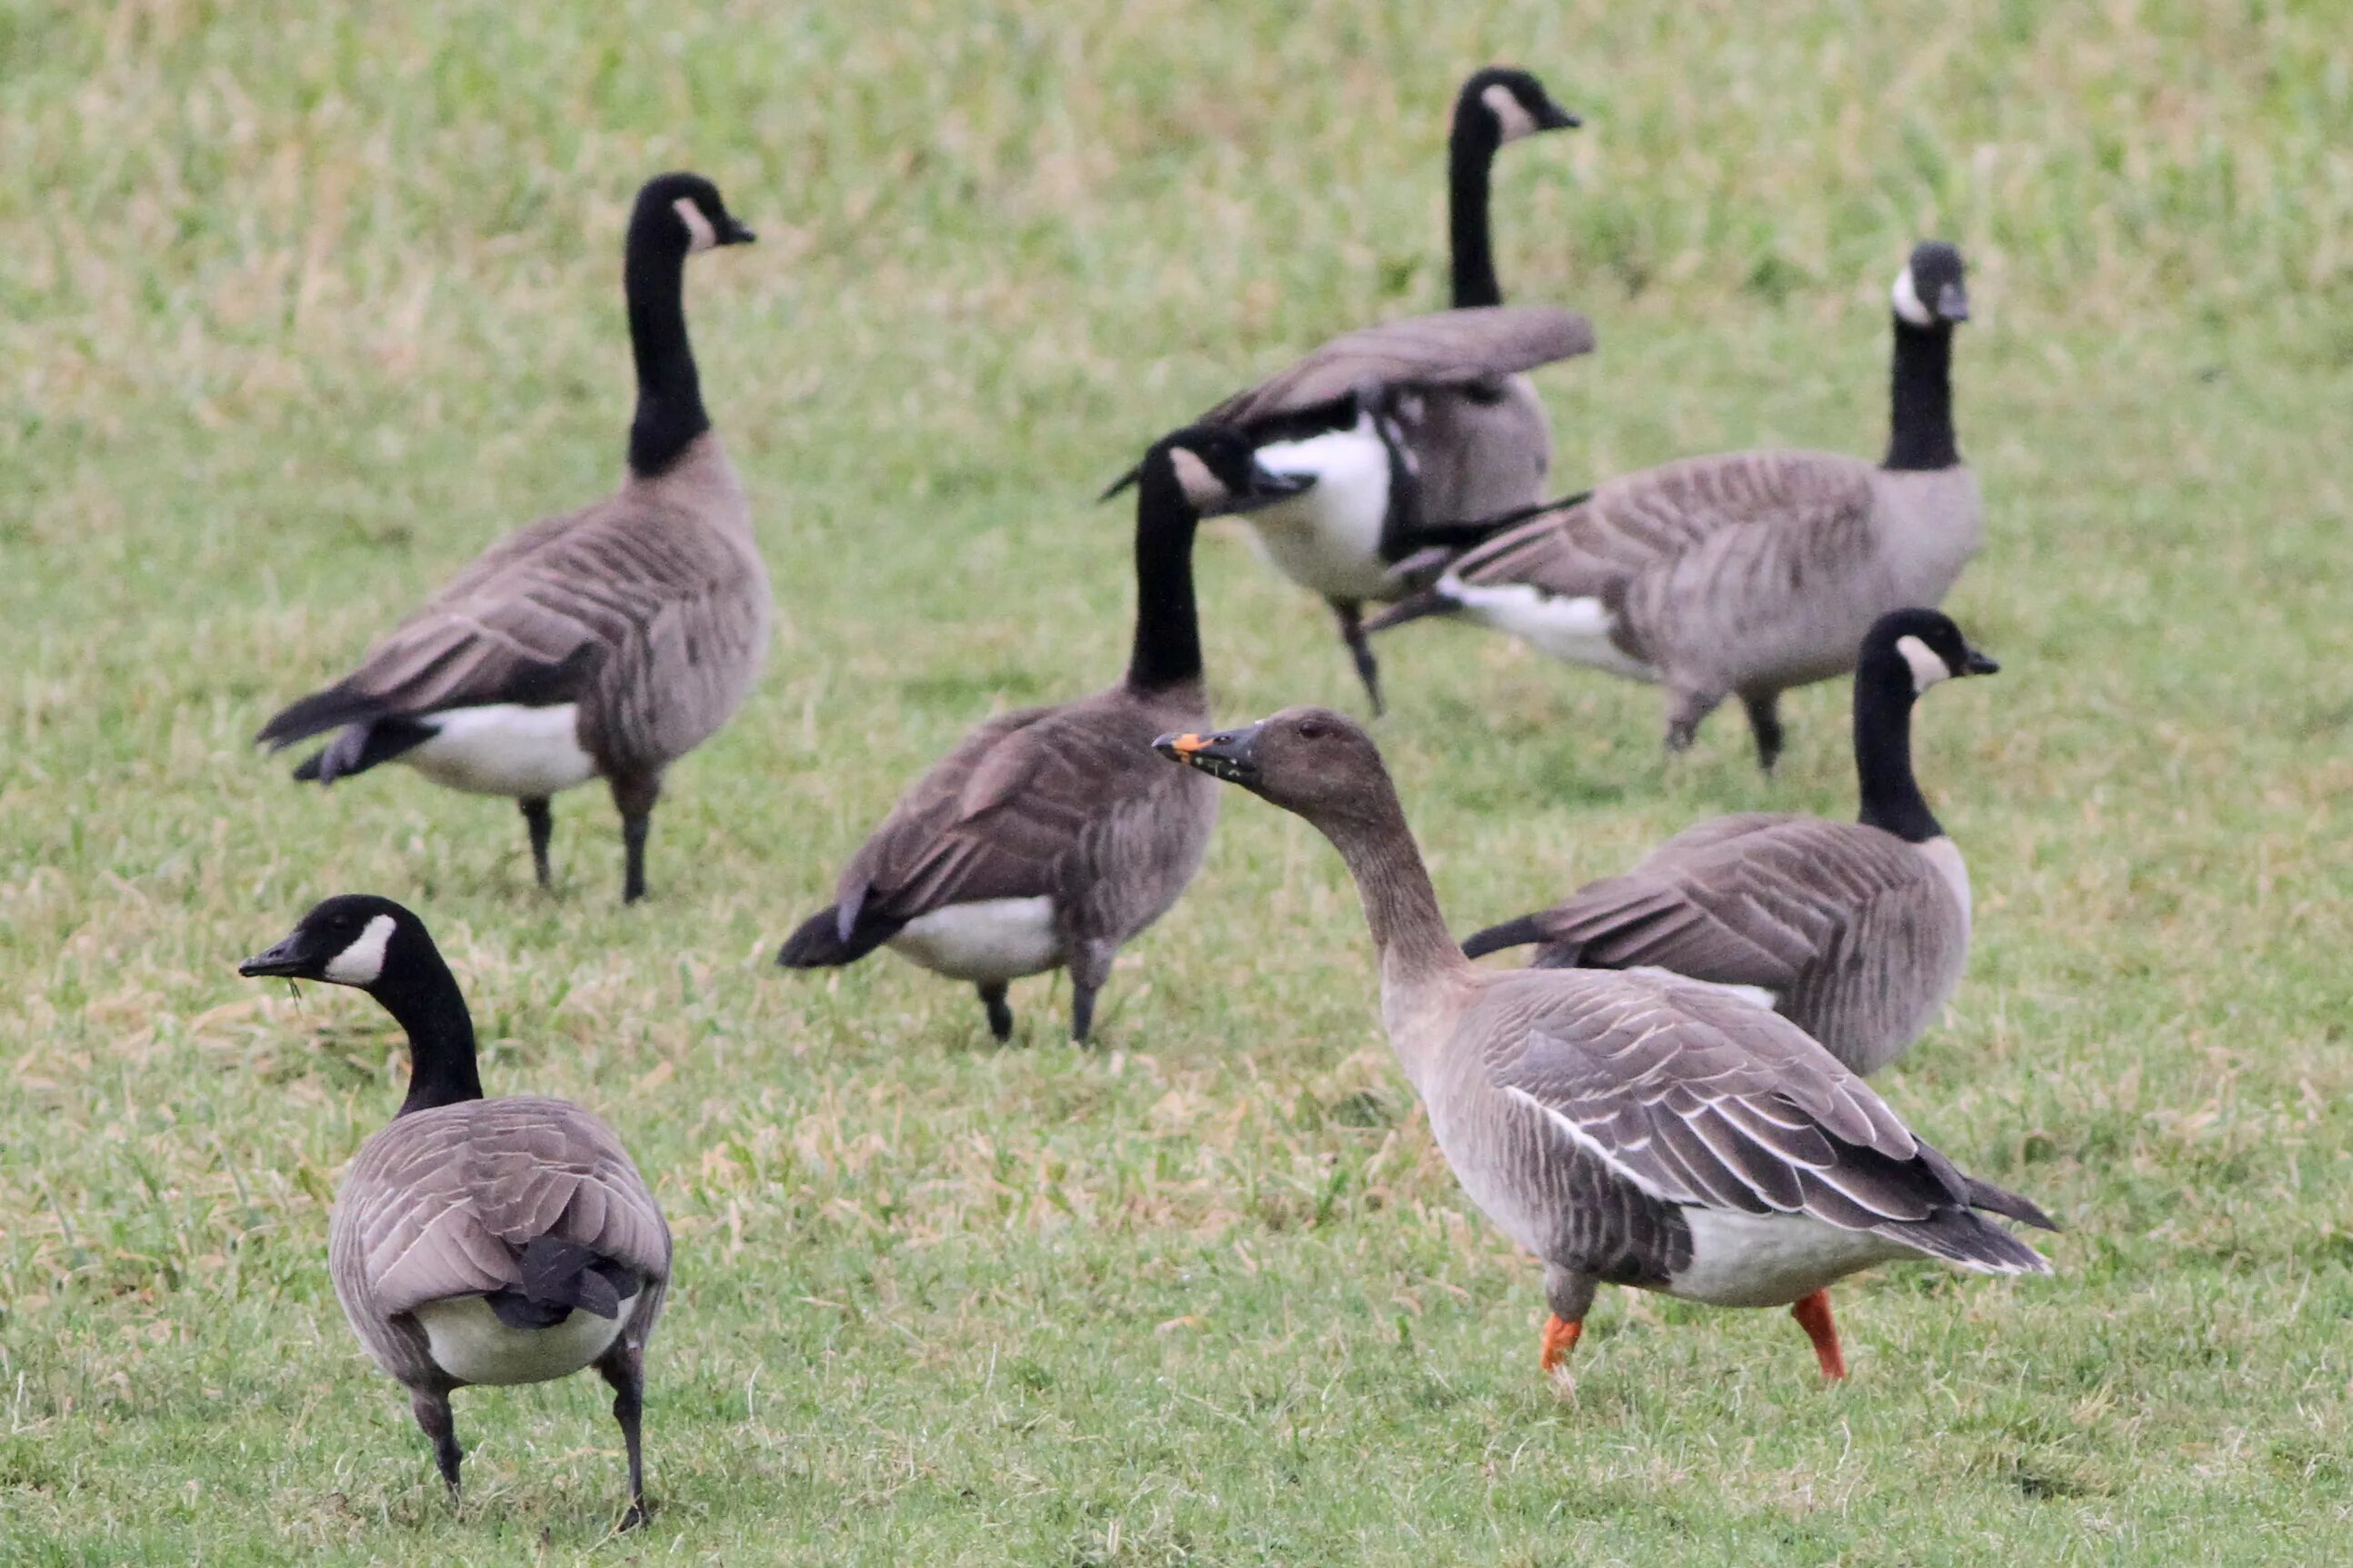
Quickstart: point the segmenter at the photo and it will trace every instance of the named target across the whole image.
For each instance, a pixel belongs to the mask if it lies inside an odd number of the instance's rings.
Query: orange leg
[[[1847,1370],[1826,1290],[1818,1290],[1792,1304],[1791,1314],[1808,1334],[1816,1351],[1822,1375],[1826,1382],[1836,1382],[1847,1377]]]
[[[1582,1321],[1567,1321],[1556,1315],[1550,1315],[1542,1333],[1540,1365],[1547,1375],[1564,1363],[1581,1336]]]

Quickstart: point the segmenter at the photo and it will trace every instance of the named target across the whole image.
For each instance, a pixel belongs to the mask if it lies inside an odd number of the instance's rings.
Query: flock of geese
[[[905,791],[778,954],[790,969],[851,964],[881,947],[976,989],[997,1039],[1012,1036],[1011,981],[1067,968],[1073,1039],[1084,1042],[1118,950],[1173,906],[1201,867],[1226,783],[1303,816],[1329,838],[1356,881],[1379,962],[1381,1018],[1443,1152],[1473,1201],[1546,1268],[1542,1366],[1561,1363],[1603,1282],[1725,1306],[1790,1307],[1830,1378],[1845,1373],[1826,1288],[1883,1259],[1929,1256],[1987,1273],[2048,1273],[2047,1260],[1988,1215],[2052,1228],[2033,1203],[1969,1175],[1922,1141],[1862,1079],[1905,1052],[1954,991],[1971,940],[1968,876],[1913,775],[1912,707],[1932,685],[1997,668],[1936,605],[1980,542],[1980,500],[1953,437],[1949,347],[1968,309],[1959,253],[1921,243],[1893,287],[1892,440],[1879,464],[1819,452],[1758,451],[1692,458],[1546,501],[1551,433],[1527,372],[1594,345],[1582,316],[1501,303],[1487,220],[1490,163],[1508,142],[1578,124],[1525,71],[1484,69],[1460,90],[1450,144],[1454,309],[1350,331],[1153,444],[1112,490],[1134,489],[1136,614],[1125,671],[1092,696],[990,717]],[[682,304],[687,258],[754,238],[705,178],[672,173],[642,188],[627,231],[624,281],[638,392],[620,491],[501,539],[372,647],[348,676],[286,707],[259,734],[273,748],[325,736],[295,776],[327,785],[396,760],[446,786],[518,801],[542,886],[549,882],[553,795],[602,778],[622,817],[625,900],[643,896],[648,829],[667,769],[729,720],[756,679],[771,634],[771,595],[744,492],[705,412]],[[1274,567],[1327,602],[1377,712],[1374,632],[1438,615],[1495,627],[1557,658],[1660,685],[1673,750],[1729,695],[1741,698],[1766,769],[1781,751],[1780,691],[1852,671],[1857,820],[1747,813],[1698,824],[1631,868],[1458,943],[1450,933],[1378,750],[1354,721],[1299,707],[1240,729],[1211,729],[1190,562],[1198,523],[1239,516]],[[334,1289],[369,1355],[406,1388],[453,1496],[460,1479],[451,1391],[597,1371],[610,1383],[628,1461],[628,1523],[644,1517],[640,1431],[644,1354],[670,1281],[670,1237],[654,1195],[607,1125],[566,1101],[483,1096],[467,1002],[420,919],[389,899],[331,897],[239,972],[363,988],[406,1029],[413,1076],[396,1118],[364,1144],[337,1194],[329,1248]],[[1474,967],[1475,956],[1529,944],[1529,968]]]

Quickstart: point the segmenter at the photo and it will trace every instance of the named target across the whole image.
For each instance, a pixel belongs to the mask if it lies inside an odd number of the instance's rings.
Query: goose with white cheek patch
[[[1204,510],[1246,511],[1289,496],[1298,486],[1259,467],[1245,438],[1226,428],[1187,427],[1155,443],[1140,466],[1134,547],[1138,603],[1127,673],[1107,690],[1070,704],[1012,710],[983,724],[908,790],[841,873],[834,904],[807,918],[780,949],[779,963],[796,970],[849,964],[886,944],[920,966],[976,986],[996,1039],[1012,1037],[1008,982],[1066,966],[1072,976],[1071,1039],[1089,1039],[1096,999],[1120,947],[1169,910],[1198,869],[1215,823],[1219,793],[1208,781],[1171,772],[1150,755],[1152,738],[1173,726],[1205,722],[1207,708],[1190,556]]]
[[[1330,710],[1298,707],[1239,731],[1162,737],[1159,751],[1303,816],[1335,846],[1356,880],[1379,959],[1381,1015],[1394,1050],[1427,1107],[1433,1135],[1470,1197],[1516,1242],[1544,1260],[1548,1307],[1539,1361],[1549,1373],[1574,1346],[1599,1285],[1610,1282],[1721,1306],[1788,1307],[1812,1341],[1826,1379],[1846,1373],[1826,1288],[1846,1275],[1890,1259],[1931,1257],[1989,1274],[2049,1273],[2049,1262],[1979,1210],[2055,1229],[2031,1202],[1968,1175],[1912,1133],[1868,1086],[1787,1019],[1709,987],[1608,971],[1475,969],[1450,938],[1424,865],[1378,752],[1363,731]]]
[[[592,1113],[563,1100],[536,1097],[483,1098],[469,1007],[421,920],[382,897],[344,894],[321,902],[275,947],[239,964],[240,975],[313,980],[364,990],[398,1020],[409,1038],[411,1086],[393,1121],[364,1142],[337,1193],[328,1237],[332,1281],[346,1316],[373,1361],[405,1387],[454,1502],[460,1494],[460,1455],[449,1395],[459,1387],[547,1382],[593,1366],[614,1389],[612,1409],[625,1441],[628,1493],[624,1529],[645,1518],[640,1435],[645,1349],[661,1310],[670,1275],[671,1238],[660,1207],[611,1129]]]
[[[1278,572],[1327,601],[1376,713],[1383,709],[1377,662],[1363,631],[1363,605],[1395,600],[1422,585],[1446,556],[1493,531],[1488,520],[1542,501],[1552,449],[1548,420],[1525,372],[1593,349],[1593,330],[1583,316],[1554,308],[1504,307],[1493,264],[1489,215],[1491,163],[1501,146],[1532,134],[1579,125],[1527,71],[1494,67],[1472,74],[1456,96],[1449,157],[1453,310],[1349,331],[1199,417],[1245,432],[1266,468],[1305,484],[1295,499],[1253,511],[1246,520],[1264,556]]]
[[[545,519],[501,540],[374,647],[352,674],[279,712],[256,738],[274,750],[332,730],[335,738],[295,770],[295,778],[326,784],[396,759],[450,789],[517,799],[525,820],[538,884],[550,885],[551,795],[602,777],[623,821],[625,902],[645,895],[645,845],[666,769],[722,727],[742,703],[763,665],[771,634],[772,597],[744,492],[702,405],[681,299],[688,255],[754,238],[701,175],[671,173],[648,183],[637,198],[625,245],[625,294],[638,388],[625,480],[617,495],[581,511]]]
[[[1374,633],[1434,615],[1461,618],[1517,637],[1550,658],[1662,686],[1668,697],[1667,749],[1688,749],[1702,721],[1729,695],[1743,700],[1761,765],[1769,772],[1785,744],[1777,702],[1782,690],[1850,672],[1862,637],[1877,616],[1905,605],[1937,605],[1982,543],[1982,498],[1956,443],[1949,378],[1953,328],[1969,318],[1961,255],[1950,244],[1918,244],[1893,288],[1892,439],[1881,464],[1821,451],[1761,450],[1688,459],[1617,479],[1514,522],[1456,558],[1430,585],[1368,620]]]
[[[1462,943],[1467,957],[1538,942],[1535,967],[1656,970],[1731,988],[1792,1020],[1854,1072],[1870,1075],[1902,1056],[1947,1002],[1966,966],[1971,932],[1970,889],[1964,859],[1922,795],[1912,767],[1911,717],[1915,699],[1944,679],[1994,674],[2000,668],[1940,612],[1915,607],[1883,616],[1862,641],[1854,679],[1853,731],[1862,810],[1854,823],[1791,815],[1740,814],[1699,824],[1660,846],[1627,874],[1588,884],[1557,906],[1477,932]]]

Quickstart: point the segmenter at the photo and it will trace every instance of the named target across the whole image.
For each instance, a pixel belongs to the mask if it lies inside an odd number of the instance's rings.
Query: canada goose
[[[1489,219],[1489,167],[1500,146],[1531,133],[1579,125],[1526,71],[1493,67],[1473,74],[1458,92],[1449,144],[1453,310],[1361,329],[1328,342],[1289,367],[1202,415],[1199,422],[1241,428],[1271,471],[1311,481],[1295,500],[1261,509],[1249,518],[1253,538],[1274,569],[1327,600],[1377,714],[1382,708],[1377,663],[1362,630],[1362,605],[1398,598],[1428,580],[1420,566],[1444,560],[1432,547],[1461,545],[1482,535],[1468,524],[1542,500],[1551,449],[1550,427],[1525,371],[1593,349],[1591,324],[1572,311],[1535,308],[1504,309],[1493,267]]]
[[[744,493],[704,411],[682,308],[683,263],[691,252],[754,240],[707,179],[676,173],[649,182],[637,199],[625,246],[625,288],[638,390],[624,482],[617,496],[578,512],[543,520],[498,542],[371,649],[353,674],[281,710],[256,737],[274,750],[332,729],[341,732],[293,774],[325,784],[396,758],[451,789],[517,798],[527,825],[537,880],[550,884],[551,795],[602,776],[623,818],[626,902],[644,896],[644,844],[666,767],[715,732],[740,705],[762,666],[770,637],[771,597]]]
[[[1459,615],[1522,638],[1550,657],[1662,685],[1670,697],[1666,746],[1686,749],[1700,723],[1728,694],[1742,698],[1763,767],[1770,770],[1784,743],[1777,703],[1781,690],[1850,671],[1862,636],[1878,616],[1904,605],[1939,604],[1982,541],[1979,487],[1955,446],[1948,374],[1953,325],[1968,318],[1961,255],[1950,244],[1922,242],[1894,282],[1891,446],[1880,466],[1826,452],[1765,450],[1690,459],[1618,479],[1521,521],[1463,553],[1430,587],[1371,618],[1374,632],[1433,614]]]
[[[1229,430],[1190,426],[1157,442],[1141,463],[1134,549],[1138,597],[1131,661],[1122,680],[1103,692],[1066,705],[1018,710],[984,722],[907,791],[840,874],[835,904],[807,919],[780,949],[779,963],[789,969],[848,965],[886,943],[924,969],[976,984],[996,1039],[1008,1040],[1014,1024],[1006,992],[1009,981],[1068,965],[1072,977],[1071,1039],[1083,1044],[1091,1033],[1094,1003],[1119,948],[1169,909],[1197,872],[1214,826],[1219,794],[1208,781],[1173,773],[1150,758],[1150,740],[1171,725],[1199,721],[1207,713],[1191,566],[1196,525],[1204,509],[1247,510],[1291,493],[1296,485],[1259,469],[1244,439]]]
[[[1798,1025],[1852,1071],[1868,1076],[1903,1054],[1948,1000],[1965,967],[1971,931],[1969,880],[1963,858],[1922,797],[1912,767],[1910,731],[1913,701],[1936,682],[1999,670],[1941,612],[1914,608],[1882,616],[1863,640],[1854,677],[1854,747],[1862,802],[1858,822],[1784,815],[1740,814],[1700,824],[1666,841],[1627,874],[1591,883],[1553,908],[1476,932],[1462,944],[1467,958],[1538,942],[1537,968],[1660,969],[1683,978],[1762,991],[1764,1003]]]
[[[241,976],[315,980],[364,990],[397,1019],[409,1038],[411,1086],[393,1121],[364,1142],[338,1190],[330,1227],[330,1269],[338,1300],[372,1360],[406,1387],[453,1500],[459,1495],[461,1454],[448,1396],[458,1387],[546,1382],[593,1365],[615,1391],[612,1410],[625,1440],[629,1497],[624,1528],[644,1519],[640,1431],[644,1350],[661,1310],[670,1275],[671,1239],[661,1209],[614,1132],[597,1117],[564,1100],[537,1097],[483,1098],[470,1016],[459,988],[420,919],[403,906],[377,896],[343,895],[320,902],[273,948],[239,964]]]
[[[1599,1285],[1606,1281],[1726,1307],[1789,1305],[1812,1341],[1825,1378],[1845,1375],[1826,1287],[1847,1274],[1894,1258],[1934,1256],[1984,1273],[2048,1273],[2047,1260],[1975,1211],[1981,1209],[2055,1229],[2033,1203],[1967,1175],[1909,1131],[1875,1093],[1789,1021],[1715,989],[1660,977],[1590,970],[1479,971],[1455,947],[1379,753],[1363,731],[1327,709],[1294,708],[1240,731],[1162,737],[1158,750],[1303,816],[1335,844],[1355,878],[1379,957],[1383,1023],[1407,1075],[1427,1105],[1432,1133],[1470,1196],[1517,1243],[1544,1259],[1549,1308],[1540,1361],[1549,1372],[1576,1342]]]

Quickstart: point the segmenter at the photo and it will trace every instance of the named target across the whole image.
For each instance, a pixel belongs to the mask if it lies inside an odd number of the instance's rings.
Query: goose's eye
[[[1297,732],[1303,740],[1317,740],[1324,737],[1328,732],[1327,727],[1318,721],[1307,720],[1300,722],[1297,728]]]

